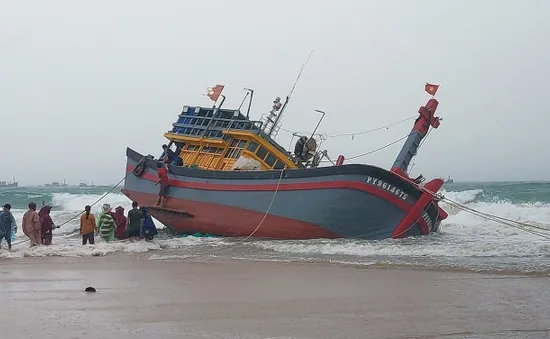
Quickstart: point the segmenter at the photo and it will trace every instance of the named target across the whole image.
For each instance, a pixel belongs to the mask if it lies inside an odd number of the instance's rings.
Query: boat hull
[[[157,180],[157,162],[144,157],[135,151],[127,149],[127,173],[123,193],[142,206],[148,206],[152,215],[167,227],[180,234],[189,234],[198,232],[233,237],[253,237],[284,239],[344,238],[381,239],[428,234],[437,230],[440,222],[437,204],[429,204],[415,221],[405,227],[401,223],[424,192],[414,185],[385,170],[373,166],[361,165],[348,165],[302,170],[270,171],[213,171],[171,166],[169,176],[171,185],[166,194],[165,204],[162,208],[154,206],[160,187],[154,184]],[[138,163],[144,164],[143,173],[136,175],[134,171]]]
[[[12,183],[1,185],[0,184],[0,189],[5,188],[18,188],[18,182],[14,182],[16,183]]]

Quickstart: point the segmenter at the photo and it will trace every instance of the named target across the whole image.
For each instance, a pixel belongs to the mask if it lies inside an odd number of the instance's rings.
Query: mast
[[[401,175],[408,176],[407,173],[409,165],[412,159],[416,154],[420,146],[422,141],[426,136],[430,127],[437,128],[439,127],[441,118],[439,118],[434,115],[438,106],[438,102],[434,97],[427,102],[426,106],[421,106],[419,110],[419,116],[415,121],[413,128],[390,170],[393,172],[399,173]]]
[[[299,72],[292,88],[290,92],[287,96],[284,103],[281,105],[279,96],[273,102],[274,104],[272,109],[270,112],[263,120],[264,129],[263,130],[266,135],[270,137],[275,137],[280,129],[280,125],[279,124],[282,116],[289,102],[299,80],[303,71],[308,63],[313,52],[313,49],[309,55],[305,62],[302,66]]]

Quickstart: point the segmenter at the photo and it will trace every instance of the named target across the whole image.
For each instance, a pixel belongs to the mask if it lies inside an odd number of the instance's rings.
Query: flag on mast
[[[207,94],[206,94],[212,101],[216,102],[221,94],[224,88],[224,85],[217,85],[213,87],[207,87]]]
[[[425,91],[429,94],[433,96],[435,96],[436,93],[440,85],[435,85],[428,83],[426,83],[425,86]]]

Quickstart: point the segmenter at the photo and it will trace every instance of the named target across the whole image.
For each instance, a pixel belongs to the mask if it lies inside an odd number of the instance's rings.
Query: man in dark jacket
[[[12,244],[11,246],[12,234],[12,227],[14,228],[14,232],[16,232],[16,223],[14,218],[11,212],[11,204],[5,204],[1,213],[0,211],[0,249],[1,247],[1,243],[5,238],[8,245],[9,250],[11,250]]]

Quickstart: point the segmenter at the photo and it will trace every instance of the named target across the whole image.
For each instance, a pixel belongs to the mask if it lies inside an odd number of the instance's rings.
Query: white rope
[[[255,234],[260,228],[269,214],[280,186],[286,167],[281,170],[281,173],[278,180],[277,185],[267,209],[262,218],[254,230],[246,237],[231,244],[223,249],[219,249],[215,250],[215,253],[222,253],[226,251],[231,250],[238,246],[243,244]]]
[[[434,192],[424,187],[422,187],[423,190],[429,193],[438,200],[448,204],[469,213],[495,222],[504,225],[509,226],[540,237],[550,240],[550,229],[533,225],[518,221],[513,220],[492,214],[475,210],[450,199],[445,197],[439,193]],[[397,173],[393,172],[392,173],[407,181],[411,182],[411,180]],[[537,231],[531,230],[536,229]]]
[[[262,225],[268,215],[270,211],[280,186],[281,180],[282,180],[285,169],[284,167],[281,171],[280,177],[279,177],[276,188],[273,195],[269,205],[264,215],[259,223],[252,233],[242,240],[242,242],[246,241],[247,240],[255,234]]]

